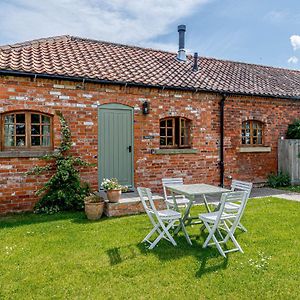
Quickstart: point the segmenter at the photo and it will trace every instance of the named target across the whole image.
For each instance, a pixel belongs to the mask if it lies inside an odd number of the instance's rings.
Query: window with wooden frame
[[[191,121],[185,118],[179,117],[171,117],[160,120],[160,148],[190,148],[191,146],[190,129]]]
[[[242,145],[259,146],[263,145],[263,123],[259,121],[251,120],[247,120],[249,121],[244,121],[242,124],[242,133],[241,131],[242,137],[241,135],[242,141]]]
[[[53,139],[52,135],[53,127],[53,122],[52,117],[46,114],[36,112],[24,111],[20,111],[16,112],[10,112],[2,115],[1,118],[2,131],[1,140],[2,150],[39,150],[52,149],[53,145]]]

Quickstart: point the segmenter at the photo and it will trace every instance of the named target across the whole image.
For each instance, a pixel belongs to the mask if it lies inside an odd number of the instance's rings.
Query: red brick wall
[[[54,110],[62,111],[70,126],[74,145],[74,154],[92,163],[97,163],[97,105],[108,103],[120,103],[134,107],[134,176],[135,186],[148,186],[157,191],[161,191],[161,177],[183,176],[186,183],[201,182],[219,184],[219,169],[218,165],[219,151],[219,107],[220,95],[211,93],[199,93],[172,91],[157,89],[134,88],[122,86],[74,83],[70,82],[16,77],[0,77],[0,113],[16,110],[36,110],[54,115],[54,138],[55,146],[59,145],[60,139],[59,122]],[[293,118],[299,115],[298,108],[293,102],[284,100],[257,99],[237,97],[226,100],[225,109],[225,176],[257,181],[264,180],[269,172],[276,170],[277,144],[278,136],[283,135],[287,125]],[[47,179],[46,174],[37,178],[33,176],[24,176],[25,172],[35,165],[43,163],[36,158],[0,158],[0,213],[15,211],[31,210],[37,199],[33,194],[43,183]],[[192,122],[192,140],[193,148],[198,150],[197,154],[187,154],[165,155],[151,154],[151,149],[159,149],[159,119],[171,115],[188,117]],[[266,126],[266,143],[272,147],[272,153],[253,154],[239,153],[241,122],[248,118],[254,118],[264,122]],[[82,172],[82,179],[89,182],[93,188],[97,190],[98,182],[97,167],[92,167]],[[150,101],[151,111],[149,115],[143,115],[140,108],[145,100]],[[142,137],[148,135],[155,135],[151,141]]]
[[[247,180],[258,183],[265,182],[268,174],[277,171],[277,157],[278,139],[285,136],[288,124],[297,118],[300,118],[300,101],[284,100],[268,98],[239,97],[235,96],[225,100],[225,178],[227,183],[230,181],[228,177],[237,178],[243,180]],[[263,122],[264,134],[264,146],[271,146],[271,152],[265,153],[240,153],[240,141],[241,123],[247,120],[257,120]]]

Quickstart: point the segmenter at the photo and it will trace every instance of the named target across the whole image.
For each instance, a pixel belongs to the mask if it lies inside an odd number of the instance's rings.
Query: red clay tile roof
[[[60,36],[0,47],[0,72],[13,71],[64,76],[118,82],[123,82],[155,86],[203,90],[236,94],[244,94],[285,97],[300,97],[300,71],[291,70],[237,62],[202,57],[198,59],[200,69],[196,72],[192,70],[193,58],[189,56],[187,62],[181,62],[176,59],[176,53],[161,51],[92,40],[69,36]]]

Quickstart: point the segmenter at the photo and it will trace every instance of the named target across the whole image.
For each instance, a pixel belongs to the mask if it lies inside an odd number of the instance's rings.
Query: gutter
[[[230,92],[223,90],[216,90],[203,88],[187,87],[181,87],[161,85],[155,85],[139,83],[112,80],[98,79],[94,79],[83,77],[79,77],[60,75],[54,75],[43,73],[36,73],[20,71],[8,70],[0,70],[0,75],[9,76],[14,76],[31,77],[36,79],[37,77],[42,78],[48,79],[65,80],[75,82],[85,82],[107,84],[120,85],[124,85],[134,87],[154,88],[175,90],[184,91],[199,92],[222,93],[220,94],[226,93],[227,96],[239,96],[258,97],[262,97],[276,99],[300,100],[300,96],[291,96],[285,95],[279,96],[263,94],[251,93],[234,92]]]
[[[223,187],[224,187],[224,113],[225,101],[227,96],[226,94],[222,94],[222,97],[220,103],[220,160],[219,164],[220,168],[220,186]]]

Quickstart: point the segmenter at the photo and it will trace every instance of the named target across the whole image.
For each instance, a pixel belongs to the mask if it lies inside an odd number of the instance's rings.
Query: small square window
[[[175,117],[160,120],[160,148],[190,148],[190,121],[184,118]]]

